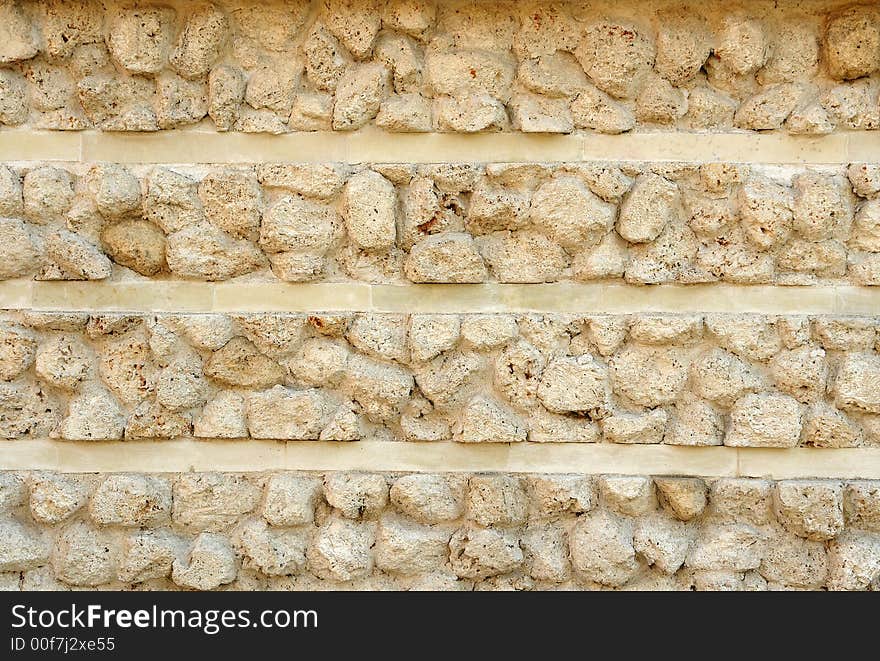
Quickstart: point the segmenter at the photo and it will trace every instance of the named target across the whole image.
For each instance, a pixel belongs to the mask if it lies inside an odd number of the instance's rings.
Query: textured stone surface
[[[0,86],[3,90],[0,123],[53,129],[160,130],[206,122],[217,130],[271,133],[323,130],[350,131],[371,123],[390,131],[511,131],[565,133],[581,129],[615,134],[641,127],[671,131],[736,128],[813,134],[877,127],[877,116],[863,88],[880,66],[880,19],[874,6],[831,3],[780,3],[771,7],[754,0],[730,8],[694,1],[648,7],[634,0],[589,3],[481,3],[478,10],[466,2],[299,2],[284,6],[220,0],[193,7],[179,1],[160,6],[51,4],[51,11],[34,10],[26,3],[8,2],[0,10]]]
[[[68,313],[6,311],[0,318],[0,434],[3,438],[50,437],[69,440],[204,438],[352,441],[365,440],[454,440],[466,443],[587,442],[754,447],[860,447],[880,444],[875,417],[880,405],[880,360],[876,353],[879,326],[875,317],[726,315],[414,314],[353,313],[329,317],[285,313],[221,314],[93,315],[72,326]],[[695,505],[680,504],[681,517]]]
[[[340,163],[235,165],[118,166],[106,165],[0,166],[0,194],[1,278],[35,277],[46,280],[167,278],[217,281],[243,276],[266,281],[364,281],[374,283],[524,283],[619,280],[632,284],[707,283],[812,285],[839,283],[880,285],[880,183],[872,183],[873,165],[862,163],[822,167],[713,164],[599,163],[470,163],[353,165]],[[455,171],[468,173],[452,183]]]
[[[880,578],[880,541],[876,529],[879,482],[730,480],[633,476],[416,473],[412,474],[275,472],[245,476],[214,473],[95,475],[6,472],[0,478],[22,492],[0,525],[0,567],[26,589],[97,587],[108,589],[313,589],[317,587],[375,589],[381,585],[410,590],[436,574],[447,576],[442,589],[493,589],[500,578],[530,590],[635,588],[665,576],[677,590],[725,589],[730,583],[724,572],[748,572],[766,589],[875,589]],[[62,518],[44,516],[50,495],[60,508],[62,494],[91,506]]]

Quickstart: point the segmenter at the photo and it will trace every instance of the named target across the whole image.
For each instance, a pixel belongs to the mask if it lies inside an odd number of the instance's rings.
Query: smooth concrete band
[[[599,314],[658,313],[740,313],[804,315],[823,314],[877,315],[880,311],[880,287],[832,286],[748,286],[720,284],[638,286],[622,284],[594,283],[431,285],[372,285],[365,283],[297,283],[241,282],[214,283],[179,281],[105,282],[0,280],[0,309],[124,311],[129,312],[286,312],[341,311],[403,313],[522,313],[531,312]]]
[[[0,441],[0,470],[48,470],[64,472],[172,472],[195,471],[252,472],[275,470],[358,470],[382,472],[496,472],[675,475],[713,477],[764,477],[770,479],[815,478],[857,479],[880,479],[880,448],[828,449],[767,449],[716,447],[681,447],[658,445],[568,444],[485,444],[377,442],[281,442],[248,440],[120,442],[71,442],[44,440]]]
[[[210,163],[317,162],[377,163],[492,162],[609,160],[613,161],[713,161],[774,164],[834,164],[876,160],[880,149],[880,134],[862,131],[817,137],[794,136],[783,133],[758,134],[751,132],[706,133],[638,132],[616,135],[585,133],[558,135],[511,133],[466,134],[437,133],[415,134],[386,133],[372,127],[355,132],[303,132],[278,135],[215,132],[202,129],[172,130],[153,133],[57,132],[12,129],[0,131],[0,161],[103,161],[125,163]]]

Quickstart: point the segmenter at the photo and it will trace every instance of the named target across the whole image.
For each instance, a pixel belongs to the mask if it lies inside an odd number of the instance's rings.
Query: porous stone
[[[585,186],[582,181],[574,177],[564,176],[549,181],[536,190],[532,198],[529,214],[532,222],[552,239],[568,251],[572,252],[580,248],[597,245],[611,228],[614,222],[615,210],[614,206],[602,200]]]
[[[448,554],[448,545],[450,534],[442,529],[417,524],[394,515],[384,515],[379,523],[376,535],[376,566],[384,571],[404,575],[419,574],[444,567]]]
[[[422,523],[433,524],[457,519],[463,514],[463,502],[460,490],[445,476],[433,474],[412,474],[398,478],[390,487],[390,501],[401,513]]]
[[[787,395],[771,394],[748,394],[736,401],[731,413],[730,428],[725,438],[725,445],[737,447],[795,447],[798,443],[801,431],[802,415],[797,401]]]
[[[840,483],[813,481],[782,481],[777,484],[774,494],[774,509],[777,517],[786,529],[800,537],[816,541],[823,541],[834,538],[844,527],[843,499],[843,487]]]
[[[587,74],[604,91],[618,98],[631,98],[654,63],[655,55],[655,48],[651,38],[636,26],[631,24],[600,21],[587,27],[583,39],[576,50],[575,55]]]
[[[271,476],[266,486],[266,493],[262,511],[263,518],[272,526],[297,526],[311,524],[314,520],[316,506],[320,499],[322,491],[322,482],[317,478],[299,476],[292,474],[283,473]]]
[[[169,522],[171,509],[171,484],[166,480],[159,477],[121,474],[108,477],[96,490],[92,496],[89,509],[92,519],[99,524],[106,525],[153,527]]]
[[[175,559],[172,566],[172,580],[181,587],[197,590],[211,590],[234,581],[238,570],[238,565],[235,554],[227,538],[215,533],[201,533],[192,545],[184,558]]]
[[[25,571],[38,567],[47,563],[50,555],[50,547],[43,533],[31,526],[27,526],[15,520],[0,521],[0,571]]]
[[[307,552],[310,569],[319,577],[339,581],[348,581],[369,575],[373,569],[374,561],[372,549],[375,543],[374,524],[353,521],[345,518],[333,516],[327,519],[317,532]]]
[[[397,202],[394,186],[380,174],[369,169],[350,178],[345,185],[343,204],[343,214],[350,239],[363,249],[372,250],[386,249],[394,245],[396,236],[396,214]]]
[[[649,243],[659,236],[668,223],[674,222],[677,217],[679,200],[678,189],[674,183],[654,174],[648,174],[638,178],[621,204],[620,211],[617,219],[616,228],[621,237],[632,243]]]
[[[515,569],[523,563],[524,555],[517,537],[509,532],[492,529],[483,529],[476,527],[464,527],[454,533],[449,542],[449,567],[458,577],[470,579],[482,579],[507,573]]]
[[[260,500],[260,491],[252,482],[240,475],[220,473],[192,473],[179,476],[173,487],[172,519],[176,523],[190,530],[214,532],[225,530],[235,523],[244,515],[252,511]]]
[[[621,519],[604,511],[600,510],[580,516],[569,534],[569,540],[572,568],[586,580],[613,587],[620,587],[635,577],[640,567],[633,544],[633,527],[631,522]]]
[[[62,582],[78,586],[94,587],[113,580],[116,576],[119,559],[118,551],[107,533],[97,530],[85,522],[79,521],[70,524],[61,532],[53,547],[52,561],[55,577]]]

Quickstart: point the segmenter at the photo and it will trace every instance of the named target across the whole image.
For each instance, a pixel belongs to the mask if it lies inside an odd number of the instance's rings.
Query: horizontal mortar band
[[[365,283],[278,283],[238,282],[216,283],[180,281],[124,282],[38,281],[13,280],[0,282],[0,309],[125,311],[130,312],[285,312],[340,311],[404,313],[439,313],[526,312],[610,314],[647,313],[740,313],[805,315],[818,314],[846,314],[875,315],[880,313],[880,287],[832,286],[794,286],[707,284],[640,286],[620,284],[562,282],[546,284],[400,285],[372,285]]]
[[[713,161],[777,164],[833,164],[875,160],[880,152],[880,134],[862,131],[817,137],[740,132],[710,133],[639,132],[614,135],[586,133],[559,135],[508,133],[468,134],[435,133],[415,134],[387,133],[373,128],[353,132],[303,132],[278,135],[225,133],[195,129],[149,133],[123,133],[88,131],[74,133],[12,129],[0,131],[0,161],[101,161],[125,163],[227,163],[306,162],[391,163],[564,161],[595,160],[626,161]]]
[[[337,470],[447,472],[599,473],[728,477],[880,479],[880,448],[817,449],[813,448],[781,449],[615,445],[611,444],[489,444],[469,445],[450,442],[422,443],[370,442],[284,442],[245,440],[230,440],[135,442],[70,442],[41,439],[24,441],[0,441],[0,470],[48,470],[66,472],[169,472],[202,471],[249,472],[276,470]]]

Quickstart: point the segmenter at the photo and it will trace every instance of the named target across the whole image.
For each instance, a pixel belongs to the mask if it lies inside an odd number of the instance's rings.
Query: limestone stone
[[[679,520],[688,521],[700,515],[707,505],[707,495],[708,487],[702,479],[696,478],[657,478],[653,479],[661,500]]]
[[[263,518],[272,526],[299,526],[313,523],[315,515],[315,508],[320,499],[322,491],[321,481],[317,478],[286,473],[278,473],[269,479],[266,486],[266,493],[262,511]]]
[[[369,575],[373,569],[374,563],[372,548],[375,542],[374,524],[354,521],[341,517],[334,516],[327,519],[317,532],[307,552],[309,567],[318,577],[340,581],[348,581]]]
[[[92,496],[89,509],[92,519],[98,524],[138,527],[155,527],[170,521],[172,495],[170,482],[160,477],[128,474],[118,474],[109,477],[100,484]]]
[[[396,236],[396,211],[397,203],[394,185],[379,174],[369,169],[350,178],[345,186],[343,202],[343,214],[350,239],[363,249],[372,250],[386,249],[394,245]]]
[[[880,58],[880,28],[878,15],[874,9],[866,6],[850,7],[834,16],[827,22],[823,52],[830,76],[840,80],[852,79],[871,74],[877,69]]]
[[[430,132],[433,126],[430,100],[416,93],[394,94],[381,103],[376,119],[377,126],[388,131],[406,133],[419,133]]]
[[[621,205],[616,228],[621,237],[632,243],[646,243],[654,240],[659,236],[668,223],[675,222],[679,200],[678,189],[675,184],[655,174],[647,174],[638,178]]]
[[[766,546],[765,538],[759,530],[745,523],[719,526],[704,526],[699,532],[686,557],[686,566],[696,570],[714,570],[727,569],[737,571],[742,571],[759,568]]]
[[[467,509],[469,518],[484,526],[510,527],[524,524],[528,514],[528,497],[519,479],[508,476],[487,476],[475,476],[470,479],[467,495]]]
[[[61,415],[59,408],[53,397],[38,385],[18,382],[20,383],[0,383],[0,438],[12,439],[27,435],[46,435],[55,428]]]
[[[773,357],[781,348],[781,341],[773,319],[750,320],[744,317],[733,315],[707,315],[705,319],[705,327],[711,337],[715,338],[722,347],[743,358],[749,360],[765,361]]]
[[[394,515],[384,515],[379,522],[376,535],[376,566],[384,571],[399,574],[419,574],[443,567],[447,559],[450,533],[440,528],[434,528],[414,523]]]
[[[583,39],[574,54],[587,74],[599,88],[617,98],[632,98],[644,78],[653,66],[655,57],[655,47],[650,37],[642,30],[633,24],[599,21],[587,27]]]
[[[172,567],[172,580],[181,587],[197,590],[211,590],[234,581],[238,568],[235,553],[226,537],[213,533],[201,533],[187,552],[185,558],[175,558]]]
[[[710,55],[712,40],[706,20],[698,14],[685,11],[673,11],[658,15],[658,28],[656,40],[656,55],[655,70],[675,86],[686,82],[697,74]]]
[[[409,324],[408,337],[410,352],[414,360],[427,361],[454,347],[459,339],[461,326],[461,322],[457,316],[433,314],[425,315],[411,315]]]
[[[277,384],[271,389],[250,394],[247,398],[247,426],[251,437],[256,438],[287,440],[316,440],[325,426],[329,423],[332,412],[331,405],[323,391],[318,389],[293,390]]]
[[[502,230],[514,230],[523,227],[526,223],[529,204],[528,197],[519,192],[508,188],[495,186],[487,182],[481,181],[475,188],[472,194],[466,222],[467,229],[474,235],[483,235]]]
[[[762,576],[770,581],[796,587],[817,589],[825,584],[828,570],[825,545],[821,542],[804,540],[792,535],[776,534],[769,540],[759,570]]]
[[[697,397],[685,394],[676,401],[668,422],[663,442],[670,445],[701,446],[721,445],[724,431],[724,422],[718,411],[708,402]]]
[[[674,348],[665,350],[645,346],[629,345],[610,359],[609,363],[611,380],[614,391],[623,395],[639,405],[649,407],[672,403],[684,387],[687,376],[687,360],[680,350]]]
[[[845,356],[839,365],[833,389],[836,406],[846,411],[861,411],[869,413],[880,413],[880,357],[870,354],[850,353]]]
[[[172,411],[158,403],[148,400],[144,400],[133,410],[126,423],[124,438],[128,440],[161,439],[173,439],[191,435],[191,417],[186,413],[179,413]]]
[[[572,567],[578,575],[589,581],[612,587],[620,587],[636,576],[640,567],[633,544],[633,527],[631,522],[617,517],[602,510],[598,510],[579,517],[569,534],[569,541]]]
[[[26,85],[23,77],[13,71],[3,70],[0,73],[0,92],[2,92],[2,101],[0,101],[0,123],[12,126],[22,124],[27,120],[29,113]]]
[[[223,280],[250,272],[265,265],[267,260],[252,242],[242,239],[235,239],[208,222],[198,222],[172,234],[167,238],[166,259],[170,270],[177,275],[206,280]]]
[[[657,502],[655,488],[651,478],[631,476],[602,476],[598,482],[598,487],[601,498],[606,507],[624,516],[637,516],[647,514],[655,510],[657,506]]]
[[[390,72],[384,64],[375,62],[351,66],[340,78],[336,90],[336,99],[333,111],[332,125],[334,130],[354,130],[361,127],[376,116],[382,102],[390,92]]]
[[[238,68],[228,65],[218,65],[211,70],[208,80],[208,90],[207,111],[218,131],[229,131],[234,127],[239,117],[239,107],[244,100],[246,89],[246,79],[244,73]]]
[[[130,73],[148,74],[158,73],[165,66],[174,33],[176,12],[168,7],[145,7],[124,10],[115,15],[109,30],[108,48],[115,61]]]
[[[151,529],[131,533],[123,541],[121,558],[118,574],[120,580],[133,583],[140,583],[154,579],[168,578],[172,574],[173,563],[184,555],[186,551],[185,543],[167,529]]]
[[[852,209],[844,187],[845,183],[842,177],[829,177],[811,173],[804,173],[796,176],[793,180],[794,199],[793,204],[793,228],[809,241],[819,241],[840,236],[841,228],[848,233],[852,217]]]
[[[846,525],[872,532],[880,532],[880,509],[878,509],[878,500],[880,500],[880,484],[875,481],[857,481],[846,484],[844,488],[844,512]]]
[[[624,105],[616,101],[608,94],[592,85],[587,84],[579,93],[570,106],[575,127],[591,129],[601,133],[610,134],[617,134],[629,131],[635,127],[635,118],[632,112]]]
[[[193,79],[200,78],[208,73],[212,65],[217,58],[228,31],[229,23],[225,13],[213,4],[207,4],[196,8],[189,16],[179,34],[175,47],[169,57],[170,66],[184,78]]]
[[[635,526],[633,536],[633,545],[636,552],[642,556],[648,564],[666,574],[674,574],[684,563],[691,541],[690,531],[685,524],[672,518],[660,515],[654,515],[641,518]]]
[[[345,517],[350,519],[375,518],[388,503],[388,484],[381,475],[363,473],[342,472],[333,474],[324,481],[324,495],[329,505],[337,510]]]
[[[278,363],[259,351],[253,343],[245,337],[238,336],[233,338],[209,357],[204,366],[205,375],[223,385],[262,389],[279,383],[284,378],[284,370]]]
[[[522,420],[502,404],[490,398],[479,396],[471,400],[465,407],[462,413],[461,426],[459,439],[463,442],[491,442],[506,443],[517,442],[526,440],[527,429]]]
[[[564,530],[560,526],[552,524],[537,525],[528,525],[524,532],[521,542],[521,546],[524,552],[525,565],[530,576],[535,579],[557,583],[570,579],[570,563]]]
[[[800,439],[802,416],[800,408],[796,400],[786,395],[769,394],[748,394],[737,400],[731,412],[730,427],[725,440],[725,445],[737,447],[795,447]]]
[[[832,590],[864,590],[876,585],[880,572],[880,536],[873,534],[854,531],[845,531],[828,545],[828,588]]]
[[[308,532],[304,530],[290,529],[272,529],[263,521],[256,519],[245,524],[235,533],[234,546],[243,555],[242,567],[255,569],[269,576],[282,576],[300,573],[306,565],[306,551],[308,543]]]
[[[758,130],[770,130],[779,128],[795,109],[803,94],[803,90],[800,85],[793,83],[781,83],[772,86],[745,100],[734,115],[734,124],[740,128]]]
[[[59,434],[63,440],[76,441],[120,440],[123,436],[125,418],[119,404],[109,391],[99,385],[91,385],[70,400],[68,414],[60,425]]]
[[[551,517],[567,513],[581,514],[590,511],[595,507],[597,499],[594,481],[588,476],[562,474],[537,476],[528,478],[528,482],[532,498],[542,516]]]
[[[650,124],[671,125],[686,114],[688,108],[687,97],[684,91],[675,87],[666,79],[658,75],[650,75],[638,95],[635,104],[635,112],[637,120]]]
[[[359,355],[352,355],[349,360],[345,385],[346,390],[363,408],[368,418],[377,422],[393,419],[399,416],[406,401],[411,395],[414,386],[413,375],[398,366],[381,363]]]
[[[637,414],[615,413],[606,418],[602,422],[603,438],[606,442],[636,444],[656,444],[662,442],[667,424],[668,414],[663,409],[656,409],[644,414]]]
[[[509,532],[492,529],[483,529],[471,526],[462,528],[454,533],[449,542],[449,567],[458,577],[470,579],[481,579],[508,573],[521,565],[525,558],[517,537]]]
[[[787,530],[800,537],[816,541],[823,541],[834,538],[844,527],[843,498],[843,485],[835,482],[805,481],[782,481],[777,483],[773,501],[776,516]]]
[[[461,494],[446,476],[434,474],[410,474],[398,478],[390,487],[390,502],[403,514],[425,524],[434,524],[457,519],[463,514],[463,504]]]
[[[715,518],[728,522],[741,521],[759,526],[767,524],[771,519],[770,507],[771,497],[771,484],[763,480],[744,478],[723,478],[712,483],[710,487],[710,508]]]
[[[46,564],[49,559],[50,547],[44,534],[32,526],[28,526],[15,520],[0,521],[0,571],[25,571]]]
[[[530,217],[535,226],[546,232],[549,237],[569,252],[573,252],[579,248],[597,245],[611,228],[614,221],[615,210],[614,206],[603,201],[585,186],[578,178],[563,175],[542,185],[535,193],[531,202]]]
[[[98,530],[83,521],[70,523],[61,533],[55,543],[52,554],[52,564],[55,576],[59,580],[70,585],[93,587],[111,581],[116,577],[119,558],[118,551],[107,533]]]
[[[473,239],[470,234],[450,232],[426,237],[413,246],[406,260],[405,271],[408,278],[415,283],[429,283],[433,282],[452,283],[474,283],[483,282],[487,276],[486,267]]]
[[[833,406],[819,402],[808,407],[804,414],[802,437],[803,444],[818,447],[856,447],[862,444],[862,433],[858,426],[844,414]]]
[[[444,131],[471,133],[504,129],[508,121],[505,107],[500,101],[486,93],[462,93],[452,96],[442,96],[436,99],[434,103],[438,129]]]
[[[174,483],[173,492],[172,518],[175,523],[190,530],[214,532],[225,530],[234,524],[244,515],[252,511],[257,505],[260,499],[260,490],[244,476],[226,473],[191,473],[180,475]]]
[[[287,363],[290,372],[293,377],[307,386],[338,385],[344,376],[349,353],[348,347],[341,341],[318,337],[306,339],[298,351]]]
[[[568,263],[568,258],[564,250],[556,243],[540,233],[527,230],[523,230],[508,234],[498,233],[486,237],[481,246],[481,254],[497,279],[501,282],[510,283],[529,283],[552,282],[559,280]]]

